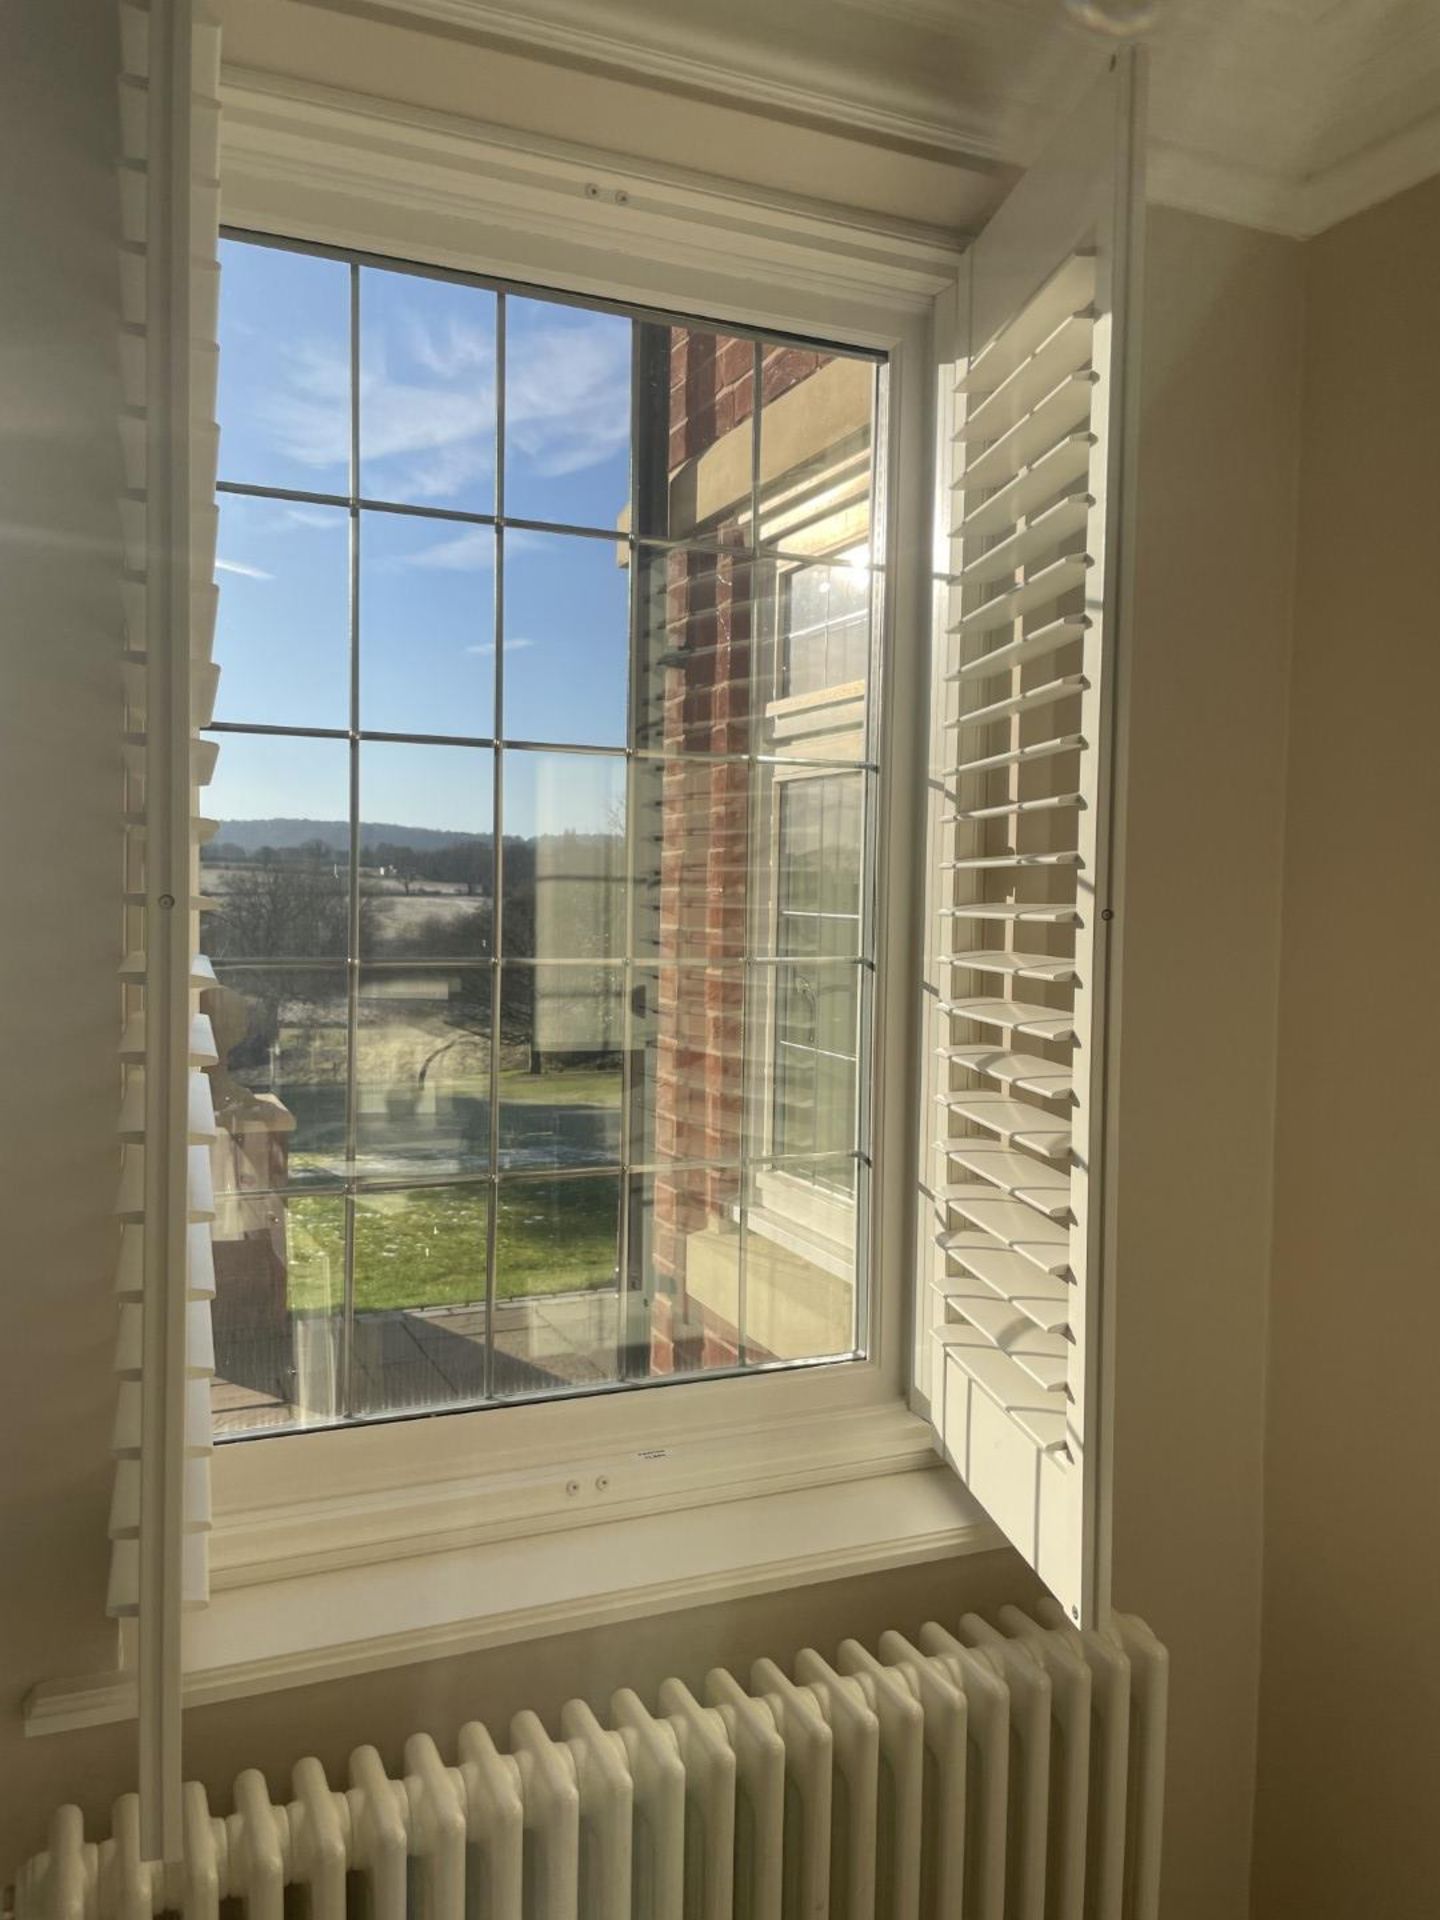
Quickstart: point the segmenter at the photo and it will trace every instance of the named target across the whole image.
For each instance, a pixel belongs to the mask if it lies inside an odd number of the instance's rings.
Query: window
[[[876,357],[239,235],[222,243],[218,760],[202,862],[216,1038],[215,1426],[230,1435],[521,1400],[864,1352],[865,1075],[874,967],[871,890],[877,577],[870,553],[881,364]]]

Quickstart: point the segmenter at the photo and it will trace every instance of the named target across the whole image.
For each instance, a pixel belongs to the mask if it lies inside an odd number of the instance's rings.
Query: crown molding
[[[1311,237],[1440,173],[1440,111],[1314,174],[1296,189],[1294,212],[1296,230],[1303,237]]]
[[[643,253],[701,275],[778,276],[785,292],[832,297],[857,309],[918,314],[951,282],[965,243],[961,235],[812,199],[753,189],[723,179],[254,69],[227,67],[222,72],[222,216],[228,224],[263,227],[272,207],[284,207],[287,222],[271,230],[379,251],[370,228],[344,222],[347,205],[363,223],[367,207],[400,207],[435,217],[434,233],[465,231],[465,247],[428,244],[424,256],[438,264],[471,265],[479,251],[497,276],[535,277],[524,246],[541,237],[568,242],[577,250],[570,290],[586,292],[584,258],[604,253],[612,273],[617,255]],[[308,231],[304,208],[317,193],[331,196],[323,231]]]
[[[792,46],[744,57],[743,42],[675,15],[650,21],[635,0],[596,0],[584,14],[568,0],[322,0],[317,2],[338,13],[375,13],[528,55],[818,128],[854,140],[936,158],[994,179],[997,199],[1007,170],[1027,163],[1042,142],[1053,99],[1026,97],[1005,87],[1006,65],[1036,75],[1032,56],[1058,23],[1038,32],[1035,13],[1015,0],[971,0],[963,10],[951,0],[836,0],[846,14],[883,19],[961,44],[981,17],[991,91],[939,106],[931,75],[906,77],[899,69],[841,72],[834,61],[808,60]],[[1256,167],[1186,139],[1172,139],[1160,114],[1152,125],[1149,196],[1155,202],[1301,239],[1440,172],[1439,113],[1381,137],[1340,161],[1306,172]],[[1296,37],[1284,86],[1273,73],[1256,75],[1250,111],[1293,114],[1302,125],[1332,76],[1323,62],[1304,62],[1307,9],[1288,0],[1265,0],[1274,27]],[[1194,11],[1172,2],[1173,15],[1153,48],[1158,69],[1185,68],[1200,46]],[[1412,35],[1388,32],[1382,57],[1394,67],[1417,58]],[[1067,27],[1060,23],[1083,55],[1089,35]],[[1242,152],[1244,119],[1226,116]]]
[[[854,136],[861,132],[903,149],[961,160],[969,167],[984,170],[1007,167],[1012,161],[993,117],[972,112],[939,118],[926,101],[903,101],[904,85],[870,90],[828,88],[806,62],[767,51],[764,65],[740,66],[731,58],[736,42],[722,33],[701,35],[676,20],[667,20],[665,44],[626,29],[614,6],[594,12],[611,23],[598,28],[568,17],[486,0],[381,0],[384,14],[428,21],[469,38],[504,46],[508,51],[605,71],[628,82],[640,81],[803,124],[826,124]],[[343,12],[347,0],[321,0]]]

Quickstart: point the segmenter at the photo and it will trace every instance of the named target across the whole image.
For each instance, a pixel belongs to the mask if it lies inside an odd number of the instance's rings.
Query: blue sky
[[[363,496],[409,506],[495,511],[496,297],[480,289],[365,267],[359,291],[360,490]],[[350,275],[344,263],[231,241],[222,244],[221,478],[316,493],[349,491]],[[222,674],[217,720],[325,728],[349,724],[349,513],[340,507],[222,495],[217,564],[221,595],[216,651]],[[376,511],[362,513],[359,528],[360,724],[390,731],[488,736],[495,728],[495,533],[489,528]],[[510,515],[612,528],[628,503],[631,323],[627,319],[514,296],[507,301],[505,493]],[[517,530],[504,535],[504,736],[599,747],[625,744],[628,572],[611,543]],[[347,809],[344,743],[224,738],[208,805],[219,818],[343,817]],[[490,829],[490,756],[485,750],[368,745],[361,750],[363,818],[477,832]],[[567,755],[530,766],[507,754],[506,831],[594,829],[613,815],[615,763]]]

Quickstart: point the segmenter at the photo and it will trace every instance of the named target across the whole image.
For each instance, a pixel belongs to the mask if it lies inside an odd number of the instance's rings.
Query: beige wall
[[[1116,1598],[1148,1616],[1172,1647],[1176,1665],[1166,1920],[1244,1914],[1258,1656],[1262,1381],[1286,633],[1291,556],[1298,250],[1215,222],[1158,212],[1152,226],[1147,292],[1146,416],[1126,939],[1127,996]],[[4,278],[4,414],[0,522],[6,532],[0,768],[11,831],[0,842],[3,897],[26,938],[0,940],[7,1096],[0,1104],[6,1334],[0,1353],[0,1881],[39,1840],[50,1808],[73,1796],[96,1821],[130,1776],[129,1727],[23,1743],[18,1706],[34,1680],[103,1667],[111,1642],[102,1614],[108,1462],[113,1073],[118,874],[114,545],[113,45],[88,0],[23,0],[0,16],[0,126],[22,152],[31,195],[0,200],[5,258],[26,264]],[[986,1605],[1026,1584],[1006,1555],[983,1562],[901,1571],[565,1639],[197,1712],[190,1724],[192,1767],[222,1799],[237,1762],[266,1766],[278,1787],[301,1750],[337,1763],[362,1739],[392,1751],[407,1731],[479,1713],[501,1725],[514,1710],[705,1668]],[[862,170],[793,126],[749,154],[771,185],[847,192]],[[741,163],[693,106],[678,114],[646,94],[618,126],[699,167]],[[231,52],[264,63],[328,59],[311,9],[284,9],[292,38],[276,42],[274,0],[254,0],[231,35]],[[901,156],[872,175],[872,203],[913,218],[945,217],[931,163]],[[571,134],[621,144],[613,104],[578,90]],[[1225,738],[1229,779],[1214,793],[1216,735]],[[347,21],[346,46],[371,44]]]
[[[1440,1904],[1440,1443],[1440,1267],[1436,1247],[1440,1027],[1428,1009],[1440,938],[1440,306],[1440,178],[1309,242],[1298,604],[1290,722],[1274,1273],[1266,1480],[1265,1620],[1255,1888],[1256,1919],[1418,1920]]]
[[[14,1864],[13,1841],[33,1836],[41,1806],[61,1784],[60,1771],[20,1752],[18,1710],[23,1691],[45,1671],[92,1667],[114,1656],[104,1612],[114,1312],[107,1281],[113,1267],[120,890],[118,487],[114,134],[116,51],[112,9],[83,0],[0,9],[0,460],[0,1088],[0,1669],[0,1880]]]
[[[1195,216],[1151,209],[1145,284],[1136,621],[1127,797],[1120,1108],[1115,1603],[1143,1614],[1171,1649],[1173,1699],[1164,1883],[1166,1920],[1240,1920],[1246,1911],[1259,1659],[1264,1371],[1283,789],[1284,715],[1294,544],[1301,250],[1294,244]]]

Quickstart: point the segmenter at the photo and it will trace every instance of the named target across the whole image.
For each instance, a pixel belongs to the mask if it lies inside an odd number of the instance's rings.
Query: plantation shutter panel
[[[915,1378],[944,1455],[1073,1618],[1089,1626],[1108,1605],[1105,1127],[1112,1056],[1104,1019],[1118,923],[1112,805],[1118,671],[1123,652],[1139,222],[1139,54],[1123,51],[969,250],[951,323],[958,351],[942,410],[941,536],[950,544],[933,657],[920,1223]]]
[[[211,659],[214,619],[218,229],[219,31],[204,0],[121,5],[122,413],[125,670],[125,953],[123,968],[119,1301],[110,1613],[142,1616],[142,1786],[145,1774],[145,1667],[155,1665],[147,1621],[173,1648],[178,1699],[178,1606],[206,1602],[208,1578],[212,1257],[210,1143],[216,1131],[207,1068],[217,1056],[199,996],[214,979],[200,938],[199,847],[210,828],[201,803],[215,751],[198,733],[210,718],[218,676]]]

